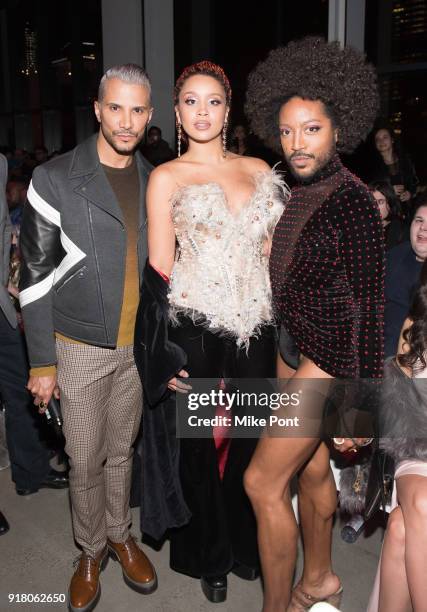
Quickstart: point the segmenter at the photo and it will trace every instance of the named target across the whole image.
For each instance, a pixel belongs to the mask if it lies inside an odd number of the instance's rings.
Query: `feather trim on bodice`
[[[272,235],[275,226],[282,213],[288,190],[279,174],[273,171],[259,173],[254,177],[255,188],[246,205],[236,215],[230,211],[223,188],[216,182],[187,185],[179,189],[172,198],[171,209],[178,245],[172,274],[169,298],[171,320],[177,324],[180,312],[190,317],[196,322],[204,322],[210,329],[233,337],[239,346],[243,345],[248,348],[250,336],[256,336],[260,326],[272,322],[271,291],[268,272],[268,257],[263,253],[265,243]]]

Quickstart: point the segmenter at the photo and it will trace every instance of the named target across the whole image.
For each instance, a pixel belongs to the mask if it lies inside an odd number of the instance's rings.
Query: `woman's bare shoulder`
[[[175,160],[171,160],[171,161],[163,163],[153,169],[150,174],[150,179],[152,178],[156,180],[160,178],[166,180],[174,176],[176,172],[175,165],[176,165]]]
[[[166,210],[169,209],[171,199],[173,197],[179,186],[178,177],[177,177],[173,167],[169,167],[169,162],[157,166],[150,174],[147,189],[147,207],[157,209],[164,206]]]
[[[180,164],[175,161],[177,160],[172,160],[172,161],[164,163],[156,167],[150,174],[148,188],[151,190],[161,189],[163,193],[167,192],[171,193],[177,189],[182,182],[182,168],[180,168]]]
[[[271,171],[270,166],[263,160],[259,158],[246,156],[236,156],[242,168],[244,168],[248,173],[253,174],[260,172],[267,172]]]

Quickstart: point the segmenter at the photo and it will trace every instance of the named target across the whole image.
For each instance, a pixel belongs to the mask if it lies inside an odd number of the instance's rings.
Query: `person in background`
[[[9,292],[13,296],[16,309],[20,312],[18,297],[19,292],[18,288],[19,282],[20,262],[19,238],[23,212],[27,196],[27,192],[30,180],[23,176],[19,177],[13,177],[8,181],[6,189],[6,194],[9,210],[10,218],[12,225],[12,238],[10,258]],[[18,314],[19,323],[21,324],[20,314]]]
[[[237,124],[234,128],[232,132],[231,140],[230,145],[230,150],[235,153],[239,155],[250,155],[249,147],[248,142],[248,132],[246,127],[241,124]]]
[[[414,210],[414,216],[410,228],[410,240],[404,242],[389,250],[386,257],[385,290],[385,343],[384,348],[386,358],[396,354],[399,336],[404,321],[407,316],[417,286],[422,265],[427,256],[427,194],[423,194],[417,200]]]
[[[147,133],[147,143],[141,147],[141,151],[145,158],[155,167],[168,161],[172,160],[175,156],[168,144],[162,137],[162,133],[160,128],[156,126],[151,126]]]
[[[21,148],[16,148],[11,154],[8,158],[8,171],[10,176],[15,176],[21,175],[21,169],[24,163],[27,154],[25,150]]]
[[[49,157],[47,148],[44,146],[39,146],[34,149],[34,158],[37,166],[38,165],[42,164],[47,161]]]
[[[374,588],[366,612],[401,612],[405,611],[422,612],[426,611],[427,591],[426,573],[427,569],[427,388],[426,384],[427,370],[427,262],[424,261],[420,276],[420,283],[403,326],[395,359],[389,360],[386,366],[380,413],[380,446],[395,462],[394,488],[389,516]]]
[[[394,189],[389,181],[376,181],[368,185],[378,205],[384,232],[385,248],[388,250],[404,241],[409,239],[409,225],[402,216],[400,201],[395,193]]]
[[[17,227],[19,232],[19,227],[21,223],[24,205],[26,201],[29,181],[26,177],[14,177],[7,181],[6,192],[6,196],[12,225]]]
[[[8,164],[5,156],[0,153],[0,276],[0,331],[3,327],[10,326],[16,326],[16,318],[13,307],[9,299],[6,287],[9,276],[9,257],[11,230],[5,194],[5,187],[7,179],[8,169]],[[9,462],[6,443],[5,426],[5,419],[2,411],[0,418],[0,442],[2,446],[1,450],[3,463],[0,469],[8,468]],[[4,515],[0,510],[0,535],[6,534],[9,529],[9,523]],[[0,377],[2,374],[2,369],[0,364]]]
[[[11,228],[5,196],[5,187],[7,175],[7,163],[4,156],[0,155],[0,393],[5,405],[5,416],[4,423],[12,476],[18,495],[25,496],[35,493],[41,488],[63,489],[69,485],[67,475],[50,468],[50,451],[40,438],[41,420],[32,406],[31,397],[25,387],[28,376],[28,364],[24,340],[17,324],[17,316],[7,288],[9,279],[9,260],[11,237]]]
[[[419,182],[416,172],[411,160],[398,141],[390,125],[386,122],[378,122],[372,133],[375,150],[373,163],[370,174],[371,176],[370,180],[389,180],[393,186],[395,192],[400,201],[403,214],[410,222],[412,218],[412,207],[413,199],[416,195]]]

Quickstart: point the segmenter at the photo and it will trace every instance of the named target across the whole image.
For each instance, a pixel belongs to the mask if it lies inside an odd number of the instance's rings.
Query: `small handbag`
[[[390,505],[394,482],[395,462],[387,453],[376,444],[372,457],[365,498],[364,516],[366,521],[370,518],[379,510],[386,511],[386,506]]]
[[[377,441],[374,441],[371,449],[362,462],[347,467],[341,470],[340,479],[340,508],[343,513],[363,515],[364,519],[368,521],[381,507],[384,511],[386,507],[390,502],[393,487],[394,471],[394,462],[378,445]]]

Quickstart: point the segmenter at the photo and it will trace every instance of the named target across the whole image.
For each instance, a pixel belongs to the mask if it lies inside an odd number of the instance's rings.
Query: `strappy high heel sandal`
[[[342,600],[343,588],[342,586],[334,593],[326,597],[320,598],[313,596],[302,590],[301,583],[298,583],[292,592],[292,596],[289,608],[293,612],[295,609],[302,612],[308,611],[314,604],[324,602],[329,604],[339,609]]]

